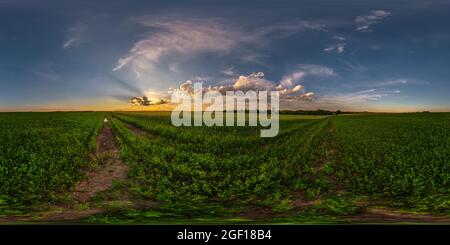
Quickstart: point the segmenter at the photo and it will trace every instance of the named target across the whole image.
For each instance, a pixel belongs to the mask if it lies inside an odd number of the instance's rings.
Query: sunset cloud
[[[235,82],[233,86],[234,90],[249,91],[247,90],[261,91],[265,91],[273,89],[274,85],[273,83],[269,81],[264,78],[264,73],[262,72],[254,72],[256,73],[252,73],[247,76],[243,76],[243,75],[239,76],[239,79]]]
[[[248,29],[227,24],[220,20],[216,19],[205,20],[193,19],[179,20],[175,19],[139,18],[135,21],[140,25],[151,29],[147,36],[136,42],[127,54],[119,59],[112,71],[117,71],[128,65],[138,77],[144,72],[159,64],[163,58],[176,55],[177,61],[169,61],[168,66],[171,71],[179,72],[180,58],[209,53],[221,56],[231,55],[243,61],[261,65],[265,65],[263,59],[268,56],[255,50],[248,48],[264,45],[275,39],[285,38],[291,35],[304,31],[324,31],[325,25],[310,21],[298,21],[284,22],[253,29]]]
[[[157,28],[162,31],[150,34],[145,38],[137,42],[130,51],[128,55],[120,58],[116,66],[113,70],[117,71],[126,65],[131,63],[137,73],[141,69],[145,69],[145,64],[151,65],[158,62],[165,54],[174,53],[181,55],[186,55],[204,52],[217,52],[221,53],[226,52],[232,48],[236,44],[238,35],[234,33],[218,23],[211,22],[205,23],[196,22],[174,21],[166,22],[162,21],[142,20],[140,22],[143,26]]]
[[[303,75],[296,77],[297,76],[295,72],[283,77],[282,81],[287,81],[287,77],[292,77],[289,83],[285,82],[283,86],[281,83],[277,85],[273,82],[266,79],[264,72],[255,72],[248,75],[241,75],[235,80],[229,79],[230,83],[226,84],[203,86],[203,93],[210,91],[216,91],[224,94],[228,91],[272,91],[278,91],[281,100],[290,101],[296,100],[309,101],[315,99],[315,93],[310,91],[306,92],[304,86],[299,84],[295,85],[293,83],[298,83]],[[305,69],[301,74],[314,75],[334,74],[335,73],[317,65],[299,65]],[[194,81],[189,80],[179,85],[179,90],[190,94],[194,94]]]

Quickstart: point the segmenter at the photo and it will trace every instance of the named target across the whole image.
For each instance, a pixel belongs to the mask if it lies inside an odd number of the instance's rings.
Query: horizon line
[[[34,113],[57,112],[148,112],[174,112],[171,110],[13,110],[9,111],[5,110],[0,110],[0,113]],[[339,111],[343,114],[348,113],[370,113],[377,114],[375,113],[386,114],[391,114],[414,113],[450,113],[450,111],[435,111],[431,110],[411,111],[401,111],[397,112],[381,111],[363,111],[341,110],[330,110],[318,109],[316,110],[279,110],[280,114],[283,114],[283,112],[315,112],[320,111],[331,112],[335,112]],[[202,112],[206,112],[206,110],[202,110]],[[246,112],[249,110],[245,110]],[[193,112],[195,111],[190,111]]]

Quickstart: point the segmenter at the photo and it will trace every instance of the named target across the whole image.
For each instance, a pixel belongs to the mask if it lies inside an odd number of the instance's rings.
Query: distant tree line
[[[333,111],[325,110],[318,109],[319,110],[282,110],[281,109],[280,114],[299,115],[333,115],[346,113],[353,113],[351,112],[343,112],[340,110]]]
[[[317,110],[281,110],[280,109],[279,114],[298,115],[329,115],[346,114],[350,114],[359,113],[361,112],[344,112],[340,110],[332,111],[319,109]],[[248,113],[251,111],[247,110],[234,110],[234,113],[241,111]],[[267,110],[267,113],[271,113],[271,110]],[[255,110],[257,111],[252,111],[255,112],[259,112],[259,110]],[[224,110],[223,112],[225,113],[226,111]]]

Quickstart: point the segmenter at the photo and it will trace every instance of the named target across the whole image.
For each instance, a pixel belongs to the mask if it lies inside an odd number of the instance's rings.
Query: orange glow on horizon
[[[175,107],[175,105],[170,103],[157,105],[143,106],[135,106],[122,101],[119,101],[111,99],[106,99],[102,100],[67,101],[63,102],[44,103],[37,105],[21,105],[6,107],[0,106],[0,112],[24,112],[31,111],[35,112],[56,111],[172,111]],[[405,106],[394,106],[396,105],[388,106],[360,106],[344,108],[345,107],[328,108],[325,106],[315,105],[314,107],[284,108],[280,108],[280,110],[316,110],[320,109],[332,111],[337,110],[355,112],[376,112],[380,113],[384,112],[389,113],[416,112],[428,111],[435,112],[450,112],[450,107],[442,106],[444,107],[435,107]]]

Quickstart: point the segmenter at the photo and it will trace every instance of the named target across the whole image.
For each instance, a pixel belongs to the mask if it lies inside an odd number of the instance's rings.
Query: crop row
[[[283,128],[295,128],[288,137],[283,137],[267,140],[260,138],[256,130],[253,135],[242,136],[238,132],[242,129],[236,128],[236,132],[225,135],[215,135],[213,129],[190,127],[182,129],[153,120],[151,116],[138,116],[119,114],[115,114],[111,123],[117,134],[117,138],[122,148],[122,156],[130,165],[130,176],[137,182],[133,189],[141,195],[160,201],[180,201],[193,200],[198,201],[215,200],[223,202],[238,200],[245,202],[268,197],[281,196],[293,189],[300,180],[302,170],[308,168],[308,164],[312,154],[305,147],[313,143],[314,134],[322,130],[326,121],[320,120],[291,121]],[[150,133],[142,136],[134,134],[129,128],[130,123]]]

